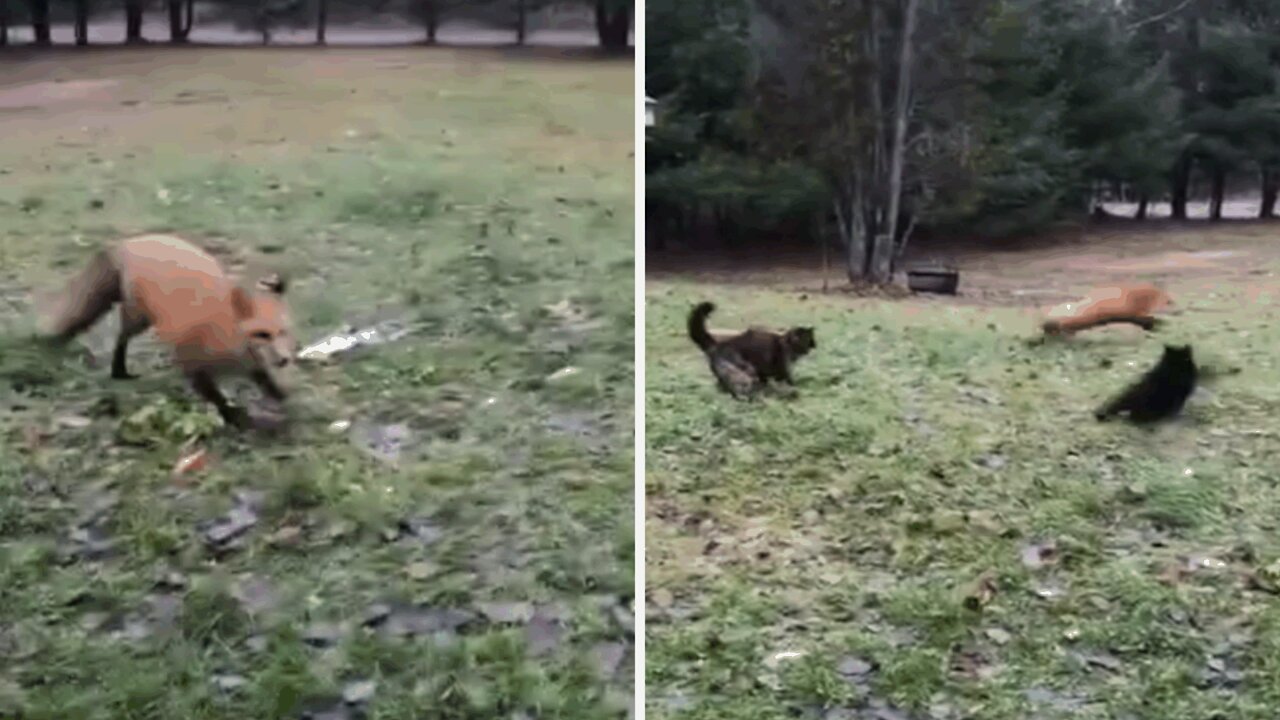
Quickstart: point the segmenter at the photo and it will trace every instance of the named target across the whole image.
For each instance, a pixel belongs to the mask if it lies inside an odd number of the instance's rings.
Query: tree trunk
[[[74,21],[75,43],[78,47],[88,45],[88,9],[89,0],[76,0],[74,5],[75,17]]]
[[[168,13],[170,36],[170,42],[175,43],[181,43],[186,42],[187,37],[184,28],[183,8],[184,4],[183,0],[168,0]]]
[[[1225,169],[1220,166],[1214,166],[1212,174],[1210,219],[1214,221],[1220,221],[1222,218],[1223,206],[1225,191],[1225,184],[1226,174]]]
[[[595,19],[598,38],[601,46],[608,51],[618,51],[627,49],[630,29],[630,19],[628,7],[622,6],[609,13],[607,0],[597,0],[595,8]]]
[[[846,274],[851,283],[863,279],[867,272],[869,244],[867,240],[869,229],[865,220],[865,206],[860,182],[855,181],[853,190],[846,199],[837,199],[834,204],[841,238],[846,250]]]
[[[525,0],[516,0],[517,10],[517,45],[525,45],[527,34],[527,9]]]
[[[326,45],[326,40],[327,18],[328,0],[318,0],[317,7],[316,45]]]
[[[822,262],[822,290],[825,294],[829,288],[830,250],[830,239],[828,229],[820,215],[814,224],[819,228],[819,239],[821,244]]]
[[[31,22],[34,38],[34,44],[41,46],[51,45],[51,32],[49,20],[49,0],[30,0],[30,8]]]
[[[1147,218],[1149,201],[1149,195],[1145,192],[1140,195],[1135,215],[1135,219],[1140,220],[1144,220]]]
[[[894,129],[891,150],[887,220],[888,226],[884,243],[888,247],[880,247],[878,241],[872,269],[872,279],[877,282],[887,282],[891,280],[894,251],[897,239],[899,215],[901,204],[903,168],[905,161],[905,148],[911,87],[911,71],[914,29],[918,0],[907,0],[900,53],[894,112]]]
[[[0,0],[0,46],[8,46],[9,17],[8,8],[8,0]]]
[[[1262,174],[1261,204],[1259,218],[1266,219],[1273,217],[1277,200],[1277,196],[1280,192],[1280,186],[1277,182],[1278,178],[1274,170],[1264,166]]]
[[[182,30],[184,38],[189,38],[190,33],[194,23],[194,0],[186,0],[185,5],[185,12],[183,28]]]
[[[424,0],[423,7],[423,15],[427,34],[426,39],[427,44],[436,44],[437,38],[440,20],[440,10],[437,0]]]
[[[126,12],[126,44],[134,44],[143,42],[142,32],[144,8],[143,0],[126,0],[125,8]]]
[[[916,224],[916,216],[913,214],[908,214],[906,227],[898,232],[900,236],[895,239],[895,246],[892,263],[890,267],[890,274],[894,273],[900,265],[904,257],[912,233]]]
[[[1176,163],[1172,174],[1171,193],[1170,203],[1171,207],[1171,217],[1176,220],[1185,220],[1187,216],[1186,212],[1193,161],[1189,153],[1184,150]]]

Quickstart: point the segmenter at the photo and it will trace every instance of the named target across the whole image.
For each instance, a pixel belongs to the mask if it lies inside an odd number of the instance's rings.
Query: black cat
[[[1139,380],[1095,411],[1095,419],[1104,421],[1115,415],[1126,414],[1131,422],[1146,424],[1168,419],[1178,414],[1195,388],[1199,373],[1189,345],[1179,346],[1166,345],[1160,361]]]

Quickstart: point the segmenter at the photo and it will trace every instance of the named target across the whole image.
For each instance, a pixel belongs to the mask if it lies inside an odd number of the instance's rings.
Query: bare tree
[[[183,43],[187,41],[192,24],[193,0],[168,0],[167,6],[170,31],[170,41],[174,43]]]
[[[145,6],[143,0],[125,0],[126,22],[126,43],[133,44],[144,42],[142,35],[143,18]]]
[[[630,14],[634,7],[634,2],[624,2],[620,0],[596,0],[595,19],[597,33],[601,46],[607,50],[614,51],[625,50],[628,44],[630,29]]]
[[[1278,192],[1280,188],[1280,178],[1275,167],[1268,165],[1264,165],[1261,171],[1261,204],[1259,217],[1265,219],[1270,218],[1274,216]]]
[[[426,43],[433,44],[437,43],[437,38],[440,22],[440,9],[438,0],[423,0],[422,10],[424,23],[426,30]]]
[[[75,44],[78,46],[84,46],[88,44],[88,28],[89,0],[75,0],[74,7],[74,24]]]
[[[51,44],[51,33],[49,15],[49,0],[30,0],[30,8],[31,22],[34,38],[34,44],[42,46],[47,46]]]
[[[903,186],[903,170],[912,78],[912,56],[918,0],[907,0],[900,51],[896,98],[894,110],[894,133],[891,150],[888,209],[888,229],[886,241],[877,243],[877,259],[873,264],[872,275],[878,278],[888,278],[892,273],[892,263],[895,256],[893,247],[898,238],[897,234]]]

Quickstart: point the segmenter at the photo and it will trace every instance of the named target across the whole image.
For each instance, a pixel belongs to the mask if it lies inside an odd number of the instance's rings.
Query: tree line
[[[232,22],[240,29],[252,29],[261,34],[265,45],[270,42],[272,31],[280,27],[314,27],[316,44],[325,44],[327,28],[331,22],[356,19],[374,14],[398,14],[423,25],[425,43],[435,43],[442,20],[455,13],[511,25],[517,44],[523,44],[528,36],[528,15],[556,3],[552,0],[201,0],[201,19]],[[35,46],[52,45],[51,24],[59,20],[74,24],[75,45],[89,45],[88,28],[92,16],[124,9],[125,43],[141,43],[144,17],[149,11],[167,14],[170,43],[186,43],[198,15],[195,0],[0,0],[0,46],[10,44],[9,27],[31,25]],[[575,0],[593,7],[597,34],[601,47],[615,51],[627,49],[635,0]]]
[[[1173,218],[1185,219],[1192,198],[1208,197],[1211,219],[1221,219],[1227,185],[1252,187],[1262,196],[1261,217],[1274,215],[1280,174],[1280,0],[654,0],[647,0],[646,92],[660,100],[660,121],[647,137],[647,217],[655,250],[671,239],[695,244],[807,236],[842,248],[850,278],[889,279],[913,233],[993,237],[1030,234],[1099,212],[1101,199],[1119,197],[1135,202],[1141,219],[1152,202],[1169,202]]]

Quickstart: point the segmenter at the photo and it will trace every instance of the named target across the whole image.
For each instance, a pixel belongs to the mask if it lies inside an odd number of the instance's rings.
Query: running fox
[[[1129,323],[1138,325],[1146,330],[1152,330],[1159,322],[1152,314],[1174,303],[1168,294],[1151,284],[1130,284],[1096,288],[1080,302],[1061,305],[1049,311],[1050,318],[1043,323],[1042,330],[1047,335],[1070,335],[1089,328],[1112,323]]]
[[[291,364],[297,351],[290,315],[284,299],[285,283],[277,273],[261,279],[253,290],[247,290],[229,278],[215,258],[180,237],[156,234],[132,237],[95,254],[86,269],[77,274],[51,302],[42,324],[50,342],[61,347],[93,325],[116,304],[120,303],[120,325],[111,365],[111,377],[120,380],[133,379],[125,367],[128,341],[152,327],[158,339],[174,349],[174,361],[203,399],[213,404],[225,422],[242,430],[251,424],[247,410],[231,405],[216,385],[217,376],[234,373],[246,374],[271,398],[281,402],[287,397],[272,373]]]

